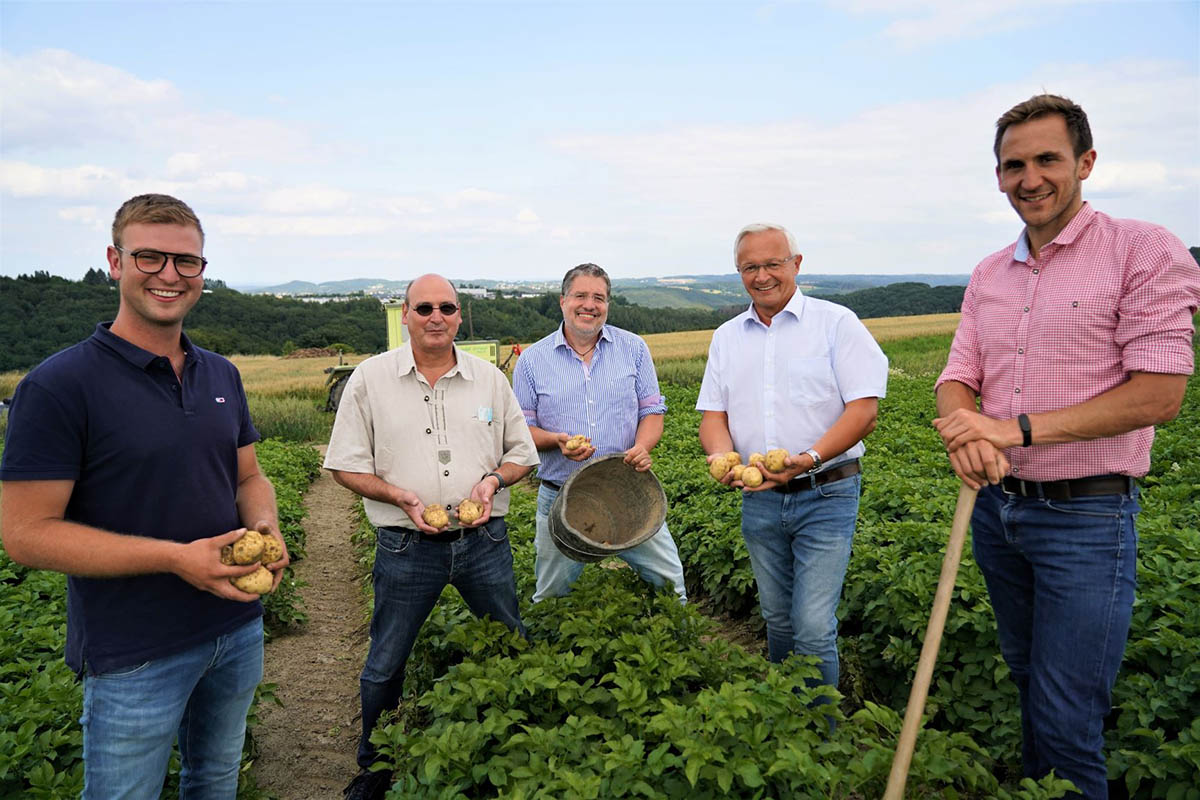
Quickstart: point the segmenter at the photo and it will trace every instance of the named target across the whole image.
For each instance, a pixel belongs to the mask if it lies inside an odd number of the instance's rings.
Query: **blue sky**
[[[0,1],[0,275],[43,270],[73,278],[102,263],[113,212],[126,197],[151,190],[172,193],[193,205],[206,228],[209,275],[236,286],[359,277],[404,279],[432,270],[457,278],[557,278],[573,264],[594,260],[617,277],[730,272],[732,237],[747,222],[776,221],[794,230],[805,258],[801,269],[816,273],[963,273],[1017,236],[1022,225],[996,187],[991,147],[995,119],[1008,107],[1042,90],[1068,95],[1089,111],[1099,159],[1083,195],[1108,214],[1159,221],[1190,245],[1200,245],[1200,2],[1008,2],[552,3],[77,3]]]

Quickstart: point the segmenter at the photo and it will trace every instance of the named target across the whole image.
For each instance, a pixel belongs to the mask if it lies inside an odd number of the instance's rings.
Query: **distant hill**
[[[732,271],[726,274],[682,275],[661,277],[613,279],[613,292],[626,298],[629,303],[649,308],[719,309],[748,302],[739,276]],[[797,282],[807,294],[832,295],[900,283],[923,283],[932,286],[965,286],[970,275],[905,274],[899,275],[870,274],[852,275],[807,274],[802,271]],[[377,297],[399,297],[409,282],[374,278],[356,278],[318,283],[295,281],[275,286],[244,289],[245,293],[289,296],[340,295],[362,293]],[[454,280],[461,285],[481,286],[491,290],[499,289],[506,294],[559,292],[559,281],[536,281],[473,279]]]

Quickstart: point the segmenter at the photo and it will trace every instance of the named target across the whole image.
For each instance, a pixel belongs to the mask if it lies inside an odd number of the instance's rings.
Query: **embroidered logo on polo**
[[[222,404],[226,402],[226,401],[225,397],[217,396],[218,397],[214,397],[215,402],[219,404]]]

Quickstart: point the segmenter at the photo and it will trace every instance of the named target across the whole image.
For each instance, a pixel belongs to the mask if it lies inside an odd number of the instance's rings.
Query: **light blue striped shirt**
[[[610,325],[604,326],[589,366],[567,344],[561,325],[555,332],[532,345],[521,354],[514,371],[513,388],[527,423],[552,433],[582,434],[589,437],[597,451],[592,458],[627,450],[634,445],[638,422],[649,414],[664,414],[666,409],[649,349],[642,337]],[[539,478],[561,483],[584,464],[566,458],[556,449],[540,452]]]

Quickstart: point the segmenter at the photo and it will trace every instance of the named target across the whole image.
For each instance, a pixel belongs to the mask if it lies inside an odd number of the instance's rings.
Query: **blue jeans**
[[[836,687],[839,677],[836,612],[850,555],[858,508],[862,475],[855,475],[811,489],[786,494],[770,490],[743,493],[742,530],[758,588],[762,616],[766,623],[769,660],[779,663],[792,653],[819,656],[823,682]]]
[[[974,555],[985,577],[996,618],[1000,648],[1020,692],[1023,739],[1022,752],[1024,775],[1037,779],[1054,769],[1058,776],[1072,780],[1087,798],[1107,798],[1106,768],[1103,753],[1103,720],[1110,709],[1110,693],[1120,665],[1130,625],[1136,582],[1137,537],[1133,521],[1140,509],[1136,492],[1059,501],[1008,495],[998,486],[981,489],[972,519]]]
[[[536,514],[535,559],[536,588],[532,599],[535,603],[550,597],[559,597],[568,593],[572,584],[577,580],[585,565],[562,554],[554,543],[549,530],[549,511],[559,491],[542,482],[539,490]],[[682,564],[674,541],[665,524],[648,541],[617,555],[633,568],[641,578],[657,588],[671,583],[681,603],[687,601]]]
[[[157,799],[161,793],[173,742],[178,737],[181,758],[180,797],[210,800],[236,797],[247,713],[263,671],[263,629],[260,617],[230,633],[180,653],[127,668],[85,676],[82,718],[85,784],[82,798],[100,800]]]
[[[370,646],[360,680],[362,708],[362,730],[357,758],[360,767],[370,767],[378,754],[368,740],[381,714],[397,707],[401,696],[405,667],[419,631],[447,584],[453,585],[477,618],[487,616],[525,634],[519,615],[512,556],[505,520],[497,517],[456,542],[433,542],[422,539],[416,531],[398,528],[378,528],[374,572],[374,607],[370,630]]]

